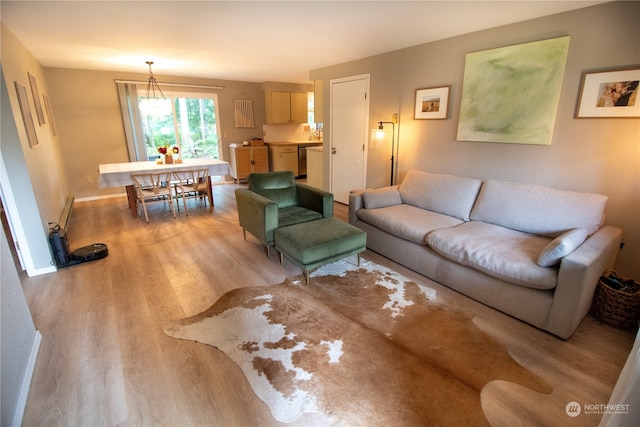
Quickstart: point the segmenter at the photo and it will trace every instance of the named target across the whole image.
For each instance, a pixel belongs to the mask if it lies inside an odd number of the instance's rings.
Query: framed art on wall
[[[470,141],[523,144],[551,145],[570,40],[569,36],[556,38],[474,52],[466,55],[457,139],[461,141]]]
[[[415,93],[415,102],[414,119],[446,119],[447,117],[449,92],[450,86],[441,87],[417,89]]]
[[[40,99],[39,93],[35,76],[28,72],[28,76],[30,84],[34,102],[34,104],[39,125],[41,126],[45,124],[45,118],[41,100]]]
[[[51,132],[54,137],[56,136],[56,131],[53,119],[53,116],[51,108],[49,99],[47,95],[43,95],[43,98],[47,115],[49,122]]]
[[[27,91],[25,86],[17,82],[14,82],[23,119],[27,135],[29,146],[32,148],[38,145],[38,141],[35,127],[33,118],[29,104],[28,99]]]
[[[637,97],[640,78],[640,66],[626,68],[589,72],[583,72],[580,93],[576,107],[575,118],[640,118],[640,102]]]

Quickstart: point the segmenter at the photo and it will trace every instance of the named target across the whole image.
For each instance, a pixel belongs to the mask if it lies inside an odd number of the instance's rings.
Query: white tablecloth
[[[154,161],[133,162],[104,164],[99,165],[99,171],[98,182],[100,188],[126,186],[133,185],[130,175],[151,172],[169,172],[187,170],[202,168],[209,168],[209,176],[224,176],[230,173],[229,163],[221,160],[209,158],[204,158],[200,159],[184,159],[182,163],[162,164],[158,164]]]

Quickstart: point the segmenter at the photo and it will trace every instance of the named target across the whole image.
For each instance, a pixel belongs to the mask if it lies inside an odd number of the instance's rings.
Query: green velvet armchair
[[[239,221],[242,227],[245,240],[247,231],[266,246],[267,257],[269,250],[274,241],[274,232],[277,228],[333,216],[333,194],[302,183],[297,183],[292,171],[281,171],[283,172],[253,173],[248,176],[248,188],[239,188],[235,190]]]

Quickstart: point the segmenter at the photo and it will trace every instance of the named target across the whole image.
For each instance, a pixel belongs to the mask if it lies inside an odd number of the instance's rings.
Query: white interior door
[[[369,74],[340,79],[331,80],[330,94],[331,104],[330,110],[331,122],[331,176],[330,187],[336,201],[341,203],[348,204],[350,190],[365,188],[366,182],[367,143],[369,114]]]

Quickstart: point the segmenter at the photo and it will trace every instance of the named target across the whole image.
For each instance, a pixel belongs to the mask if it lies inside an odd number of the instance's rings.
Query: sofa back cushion
[[[279,208],[298,205],[298,199],[296,187],[295,178],[292,171],[283,171],[279,172],[259,173],[249,174],[247,178],[250,190],[277,203]]]
[[[451,216],[467,221],[481,185],[482,181],[475,179],[411,170],[407,174],[399,189],[402,202],[416,207]]]
[[[490,180],[486,180],[483,185],[470,217],[473,221],[480,221],[493,224],[528,233],[542,235],[554,238],[571,229],[578,228],[585,228],[589,235],[598,230],[602,224],[607,197],[599,194],[559,190],[537,185]]]
[[[397,186],[393,186],[389,187],[385,187],[378,189],[366,190],[362,195],[365,210],[366,209],[375,209],[402,204],[402,200],[399,192]]]

